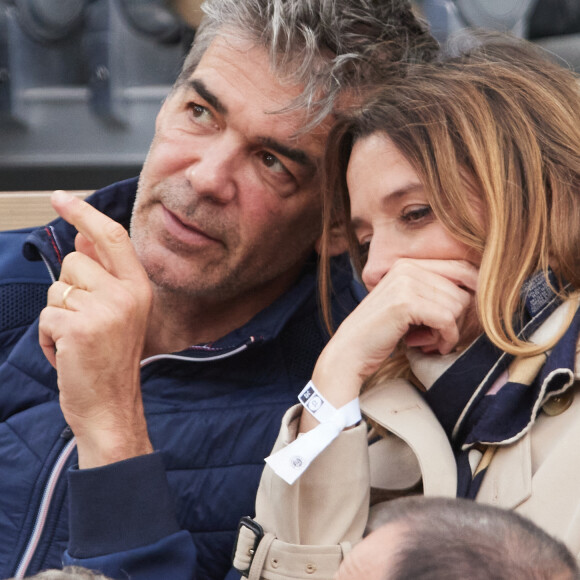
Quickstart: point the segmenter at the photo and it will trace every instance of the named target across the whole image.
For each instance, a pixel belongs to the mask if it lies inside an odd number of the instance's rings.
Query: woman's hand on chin
[[[358,396],[363,381],[377,370],[382,363],[393,351],[400,340],[404,340],[407,345],[420,348],[425,352],[436,352],[446,354],[453,350],[460,339],[460,330],[463,320],[474,313],[474,294],[477,285],[478,269],[467,261],[447,260],[398,259],[369,294],[341,325],[319,357],[313,375],[313,383],[334,406],[339,407]]]

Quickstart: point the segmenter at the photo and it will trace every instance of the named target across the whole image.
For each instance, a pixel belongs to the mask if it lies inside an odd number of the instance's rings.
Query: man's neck
[[[219,339],[248,322],[257,314],[272,303],[287,290],[297,277],[293,275],[274,284],[268,284],[261,288],[252,288],[245,293],[226,300],[213,300],[209,298],[186,296],[154,286],[153,304],[148,326],[143,358],[153,355],[180,351],[193,345],[209,343]]]
[[[155,300],[150,316],[143,358],[157,354],[177,352],[196,344],[202,344],[214,341],[227,334],[248,321],[240,318],[228,309],[221,310],[212,306],[199,303],[185,307],[182,303],[173,303],[167,300],[162,302]]]

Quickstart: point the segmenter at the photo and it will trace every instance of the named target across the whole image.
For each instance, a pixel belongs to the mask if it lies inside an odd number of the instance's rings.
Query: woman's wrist
[[[334,361],[321,357],[315,367],[312,377],[312,381],[320,392],[335,408],[339,408],[358,397],[362,384],[363,379],[356,368],[352,364],[347,361]]]

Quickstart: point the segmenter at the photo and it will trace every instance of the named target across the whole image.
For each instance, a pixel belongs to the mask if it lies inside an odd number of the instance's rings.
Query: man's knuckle
[[[115,293],[115,295],[108,304],[107,311],[107,315],[112,325],[120,322],[124,325],[126,320],[135,318],[142,312],[145,302],[140,294],[130,289],[120,285]]]
[[[45,329],[47,325],[47,316],[48,318],[47,308],[43,308],[39,316],[39,328],[41,331],[45,330]]]
[[[105,238],[109,243],[117,245],[118,244],[124,244],[128,238],[128,234],[125,228],[120,224],[111,220],[106,223],[103,228],[103,234]]]
[[[56,283],[50,286],[47,293],[47,303],[49,304],[54,301],[54,300],[57,296],[58,290]]]
[[[122,312],[127,312],[132,314],[138,311],[139,306],[139,302],[136,297],[136,296],[128,292],[125,292],[119,296],[119,305]]]
[[[455,313],[450,310],[443,309],[440,314],[444,326],[449,327],[454,326],[456,323],[456,317]]]
[[[78,252],[74,251],[66,255],[63,260],[61,268],[61,272],[66,270],[73,269],[78,262],[81,257]]]

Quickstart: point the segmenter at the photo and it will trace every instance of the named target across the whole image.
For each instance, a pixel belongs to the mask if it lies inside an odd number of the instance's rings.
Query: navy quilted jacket
[[[58,277],[62,257],[73,249],[75,229],[59,219],[43,228],[0,233],[0,578],[34,573],[44,568],[60,567],[65,550],[65,561],[99,569],[116,579],[223,579],[229,570],[236,527],[241,516],[253,515],[255,495],[263,466],[278,433],[281,417],[310,376],[317,356],[326,340],[317,309],[315,260],[306,265],[301,279],[283,296],[248,323],[215,343],[145,360],[142,367],[142,389],[150,436],[157,453],[101,468],[80,471],[76,468],[75,440],[60,411],[55,373],[38,347],[37,320],[52,278]],[[89,198],[89,202],[127,226],[135,194],[136,180],[128,180],[101,190]],[[333,281],[337,296],[335,307],[338,322],[356,305],[361,291],[352,280],[346,259],[337,260]]]

